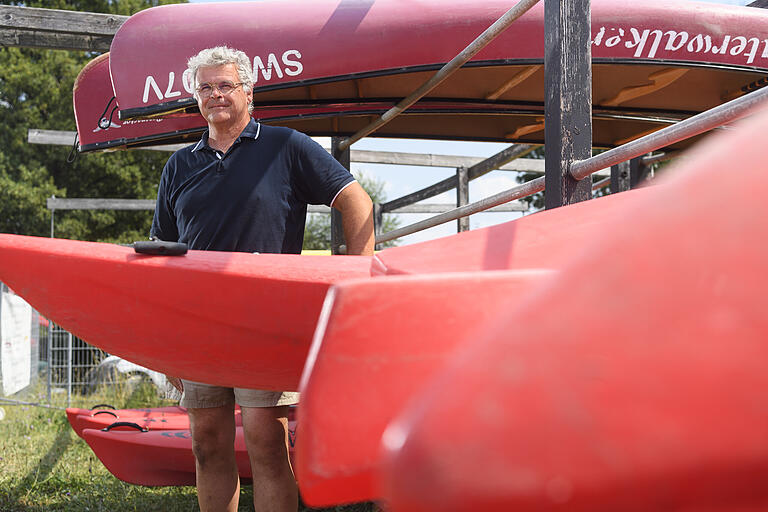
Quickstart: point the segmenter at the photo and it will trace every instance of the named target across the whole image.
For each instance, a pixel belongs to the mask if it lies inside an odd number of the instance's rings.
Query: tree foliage
[[[305,230],[303,250],[328,250],[331,246],[331,222],[329,214],[308,214]],[[384,191],[385,183],[372,177],[368,176],[363,173],[357,173],[356,179],[369,195],[374,203],[382,203],[386,202],[386,195]],[[397,216],[390,214],[384,214],[381,232],[384,233],[399,228],[399,223]],[[381,247],[389,247],[397,245],[397,240],[381,243]]]
[[[72,88],[77,74],[97,53],[4,47],[0,51],[0,197],[0,232],[45,236],[50,235],[50,214],[45,201],[54,194],[58,197],[154,198],[161,170],[167,155],[149,151],[137,151],[80,155],[71,163],[67,161],[71,148],[62,146],[32,145],[27,142],[28,129],[75,130],[75,122],[72,101]],[[146,238],[151,221],[151,211],[57,211],[55,220],[56,236],[83,240],[123,242]],[[4,4],[127,15],[169,1],[137,0],[51,0],[27,2],[3,2]]]

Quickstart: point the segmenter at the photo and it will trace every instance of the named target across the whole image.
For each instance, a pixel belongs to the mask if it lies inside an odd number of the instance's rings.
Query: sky
[[[353,173],[362,173],[385,183],[386,200],[394,199],[428,186],[455,174],[455,169],[353,163],[352,168]],[[509,146],[504,143],[494,143],[374,138],[366,138],[354,144],[352,148],[360,150],[390,151],[468,156],[488,157]],[[494,171],[470,182],[469,193],[470,203],[479,200],[517,185],[516,173],[507,171]],[[398,244],[406,245],[456,233],[456,221],[451,222],[401,238]],[[483,212],[470,217],[470,228],[475,229],[519,218],[523,213],[507,213]],[[398,214],[400,225],[404,226],[428,218],[434,214]],[[456,203],[456,191],[450,191],[424,201],[426,203]],[[697,0],[706,2],[738,5],[745,5],[753,0]],[[330,138],[316,138],[325,147],[330,147]],[[225,0],[190,0],[194,2]]]

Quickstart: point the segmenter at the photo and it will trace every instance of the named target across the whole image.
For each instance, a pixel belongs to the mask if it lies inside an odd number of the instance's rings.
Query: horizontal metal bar
[[[52,210],[93,210],[97,209],[114,210],[155,210],[155,200],[149,199],[123,199],[59,198],[52,197],[47,199],[47,209]],[[441,213],[454,209],[455,205],[447,203],[428,203],[422,204],[409,205],[390,212],[394,214],[403,213]],[[516,212],[527,211],[527,205],[518,202],[507,204],[502,207],[493,209],[494,212]],[[332,208],[324,205],[308,205],[308,213],[329,214]]]
[[[396,210],[404,206],[418,202],[456,188],[458,183],[456,175],[454,175],[432,185],[406,195],[382,204],[381,207],[384,213]],[[469,180],[472,180],[485,174],[533,150],[536,146],[515,144],[506,148],[500,152],[474,165],[467,170]]]
[[[760,104],[768,99],[768,87],[750,93],[729,102],[720,105],[702,113],[618,147],[584,160],[573,162],[569,171],[574,179],[582,180],[596,171],[642,155],[666,146],[708,131],[745,116]]]
[[[499,205],[534,194],[543,190],[545,186],[545,177],[540,177],[523,184],[470,204],[410,225],[376,236],[376,243],[382,243],[458,219],[462,217],[485,211]]]
[[[515,6],[511,8],[455,57],[443,67],[425,83],[373,122],[339,144],[339,150],[342,151],[348,148],[354,143],[386,124],[431,91],[467,62],[499,35],[515,21],[536,4],[540,0],[520,0]]]

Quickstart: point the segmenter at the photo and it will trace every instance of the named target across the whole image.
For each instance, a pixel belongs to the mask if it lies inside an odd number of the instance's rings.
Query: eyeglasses
[[[214,89],[219,91],[223,95],[228,95],[244,83],[233,83],[229,81],[222,81],[217,84],[211,83],[204,83],[199,85],[196,90],[199,96],[203,98],[210,97],[213,93]]]

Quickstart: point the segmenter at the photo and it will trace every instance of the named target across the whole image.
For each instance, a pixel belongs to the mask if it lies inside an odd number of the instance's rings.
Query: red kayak
[[[255,106],[294,108],[297,114],[280,122],[311,134],[348,134],[370,122],[365,103],[403,98],[449,61],[512,6],[508,1],[428,0],[415,5],[407,0],[347,1],[321,0],[310,2],[265,1],[230,4],[176,4],[147,9],[132,16],[119,28],[110,48],[110,72],[122,119],[195,109],[189,77],[185,75],[186,59],[201,49],[222,43],[221,34],[225,32],[228,45],[244,50],[255,62]],[[768,69],[768,13],[760,9],[687,2],[637,2],[629,0],[596,0],[592,2],[594,144],[598,146],[611,146],[719,104],[759,85]],[[462,138],[540,143],[543,139],[544,71],[544,3],[540,2],[423,101],[432,103],[430,111],[407,113],[376,132],[383,136]],[[345,112],[343,116],[305,117],[307,106],[333,108],[339,105],[359,106],[361,113]]]
[[[459,344],[483,332],[484,326],[505,315],[509,305],[497,307],[511,298],[521,303],[559,272],[577,252],[601,241],[613,219],[656,191],[647,187],[534,214],[506,223],[417,244],[384,250],[375,256],[374,271],[387,279],[338,283],[330,292],[304,373],[301,387],[303,404],[301,420],[313,424],[312,434],[301,439],[296,469],[305,502],[314,506],[378,499],[381,495],[374,478],[380,466],[380,438],[388,423],[395,418],[414,391],[429,381]],[[339,403],[338,396],[346,388],[356,392]],[[342,414],[341,407],[360,412],[352,416]],[[351,435],[356,441],[348,444]]]
[[[189,419],[186,408],[178,406],[169,407],[138,409],[109,409],[101,408],[95,409],[67,408],[66,412],[69,423],[78,436],[83,437],[81,432],[85,429],[103,429],[117,422],[130,423],[149,430],[189,430]],[[235,408],[235,421],[238,426],[242,426],[242,419],[239,407]],[[124,429],[129,429],[132,427],[117,427]]]
[[[187,379],[228,386],[263,389],[296,390],[325,294],[330,285],[341,280],[370,276],[371,258],[362,256],[313,256],[192,251],[182,256],[154,256],[135,253],[132,248],[109,244],[0,234],[0,279],[39,311],[73,334],[102,349],[143,366]]]
[[[671,173],[669,180],[606,226],[606,237],[576,253],[558,277],[521,302],[512,296],[498,305],[507,310],[476,336],[469,336],[423,389],[414,391],[410,403],[382,437],[388,463],[382,473],[383,499],[394,512],[502,510],[533,511],[764,510],[768,508],[768,374],[763,366],[768,357],[768,318],[765,307],[768,218],[768,178],[763,139],[768,127],[768,109],[729,132],[711,138]],[[726,208],[712,208],[729,197],[734,201]],[[739,179],[723,179],[723,171]]]
[[[195,461],[192,449],[191,435],[188,429],[180,430],[108,430],[85,429],[82,436],[105,467],[118,479],[133,484],[147,486],[195,486]],[[244,439],[242,426],[236,427],[235,452],[240,479],[251,480],[252,474]],[[296,437],[295,420],[289,419],[289,454],[293,459],[293,447]]]

